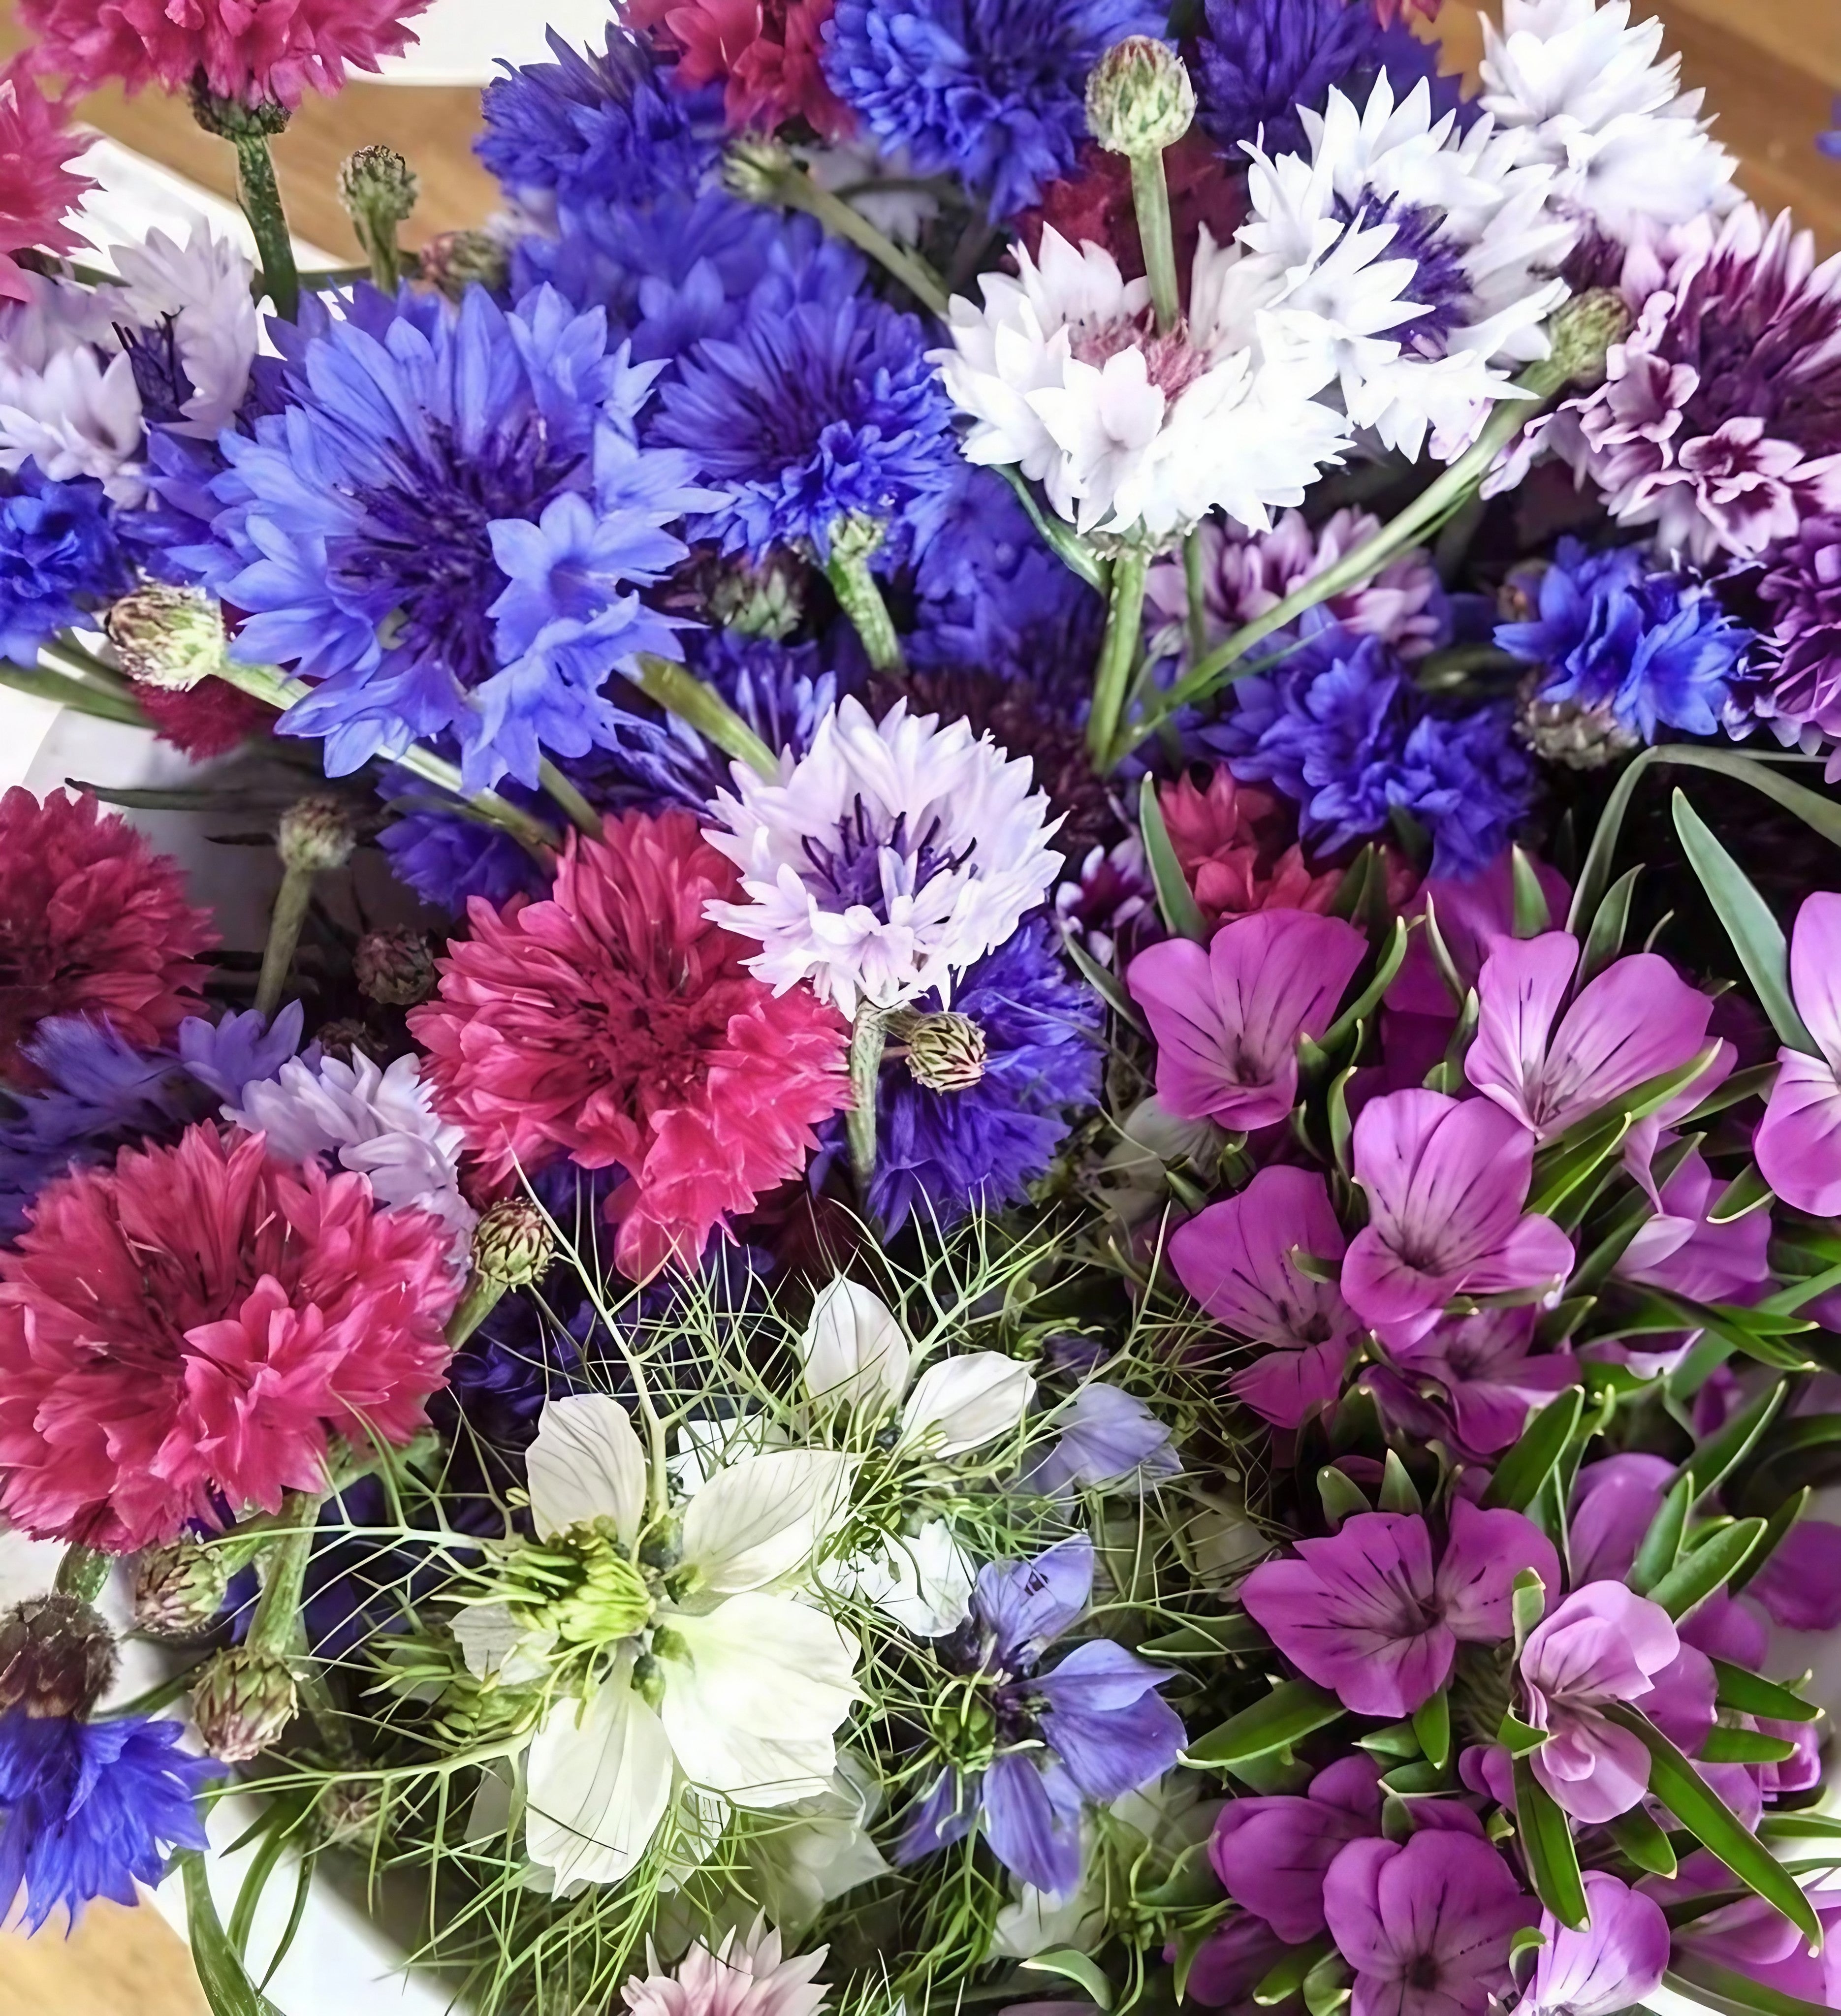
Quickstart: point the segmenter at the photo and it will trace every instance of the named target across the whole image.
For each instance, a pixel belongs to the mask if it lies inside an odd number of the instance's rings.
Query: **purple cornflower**
[[[1460,1642],[1496,1643],[1511,1636],[1511,1594],[1516,1575],[1532,1568],[1551,1592],[1560,1586],[1559,1562],[1551,1543],[1524,1514],[1508,1509],[1481,1510],[1460,1498],[1451,1505],[1448,1533],[1439,1548],[1424,1516],[1378,1513],[1356,1514],[1331,1536],[1299,1540],[1295,1557],[1263,1563],[1242,1586],[1242,1604],[1290,1661],[1356,1713],[1395,1718],[1412,1714],[1449,1679]]]
[[[1162,37],[1167,11],[1152,0],[840,0],[825,30],[825,74],[837,95],[854,110],[887,153],[906,146],[916,173],[956,175],[1001,220],[1039,201],[1045,184],[1068,173],[1088,133],[1083,96],[1088,71],[1111,45],[1129,36]]]
[[[1663,1909],[1655,1900],[1605,1871],[1591,1870],[1582,1877],[1589,1917],[1586,1928],[1573,1931],[1545,1912],[1540,1924],[1544,1941],[1537,1952],[1532,1981],[1517,2006],[1529,2016],[1616,2016],[1616,2012],[1641,2007],[1659,1985],[1670,1962],[1670,1934]]]
[[[127,592],[133,577],[114,533],[102,485],[91,480],[56,483],[41,477],[35,463],[27,463],[14,493],[0,499],[0,654],[24,667],[35,664],[40,646],[56,632],[78,621],[85,612]]]
[[[1789,977],[1796,1010],[1817,1048],[1814,1054],[1786,1046],[1779,1051],[1779,1067],[1753,1146],[1759,1168],[1777,1195],[1792,1207],[1825,1219],[1841,1212],[1841,895],[1818,891],[1803,899],[1792,931]]]
[[[1760,718],[1781,724],[1775,731],[1782,740],[1792,740],[1806,729],[1832,740],[1841,737],[1841,515],[1806,517],[1795,538],[1774,551],[1758,592],[1771,612],[1771,636],[1760,657],[1759,685],[1747,697],[1750,710]]]
[[[1056,1544],[1034,1560],[988,1564],[978,1573],[970,1618],[941,1648],[945,1662],[973,1681],[978,1713],[959,1715],[940,1733],[948,1766],[910,1817],[896,1853],[903,1863],[964,1838],[982,1819],[990,1847],[1002,1863],[1028,1885],[1063,1899],[1077,1887],[1081,1873],[1080,1823],[1084,1801],[1104,1805],[1151,1783],[1174,1765],[1185,1737],[1180,1719],[1155,1691],[1173,1676],[1106,1639],[1083,1641],[1046,1672],[1038,1669],[1047,1649],[1079,1619],[1093,1592],[1093,1543],[1082,1534]],[[955,1711],[964,1692],[955,1688],[946,1701]]]

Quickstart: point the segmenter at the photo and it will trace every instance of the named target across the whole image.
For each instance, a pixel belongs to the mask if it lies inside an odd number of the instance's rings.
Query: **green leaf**
[[[1509,1750],[1511,1756],[1519,1756],[1538,1748],[1547,1740],[1547,1731],[1523,1723],[1511,1712],[1504,1713],[1497,1735],[1497,1741]]]
[[[1300,1247],[1294,1246],[1289,1251],[1288,1258],[1292,1266],[1307,1279],[1323,1283],[1335,1283],[1340,1281],[1342,1262],[1310,1254]]]
[[[1306,1977],[1302,1989],[1309,2016],[1335,2016],[1349,2003],[1352,1990],[1353,1971],[1338,1953],[1333,1953],[1320,1960]]]
[[[1110,1980],[1090,1955],[1068,1946],[1054,1949],[1018,1961],[1020,1968],[1048,1973],[1070,1981],[1082,1988],[1101,2011],[1111,2011],[1114,1993]]]
[[[1307,1943],[1289,1949],[1253,1988],[1251,1995],[1255,2003],[1266,2007],[1282,2003],[1301,1991],[1305,1976],[1334,1949],[1327,1935]]]
[[[1787,944],[1783,931],[1751,881],[1692,808],[1684,794],[1677,787],[1673,800],[1673,821],[1688,857],[1730,938],[1761,1006],[1783,1044],[1814,1054],[1818,1047],[1794,1006],[1789,980]]]
[[[1396,1452],[1390,1448],[1386,1453],[1378,1508],[1383,1512],[1404,1514],[1417,1514],[1423,1510],[1423,1500]]]
[[[1722,1659],[1712,1660],[1717,1686],[1717,1699],[1721,1707],[1773,1720],[1796,1723],[1815,1721],[1821,1714],[1821,1709],[1788,1687]]]
[[[1418,1757],[1423,1754],[1418,1736],[1410,1720],[1392,1723],[1355,1738],[1357,1745],[1374,1754],[1405,1759]]]
[[[1118,977],[1098,963],[1072,934],[1063,933],[1062,948],[1078,971],[1117,1017],[1147,1040],[1152,1039],[1150,1028]]]
[[[182,1878],[187,1915],[187,1935],[195,1970],[214,2016],[280,2016],[280,2012],[254,1985],[225,1931],[210,1891],[204,1853],[188,1849],[177,1857]]]
[[[1771,1839],[1841,1838],[1841,1817],[1806,1812],[1778,1814],[1766,1813],[1757,1830],[1762,1837]]]
[[[1264,1651],[1270,1643],[1263,1631],[1248,1617],[1238,1614],[1233,1616],[1191,1619],[1176,1630],[1142,1643],[1138,1648],[1147,1655],[1164,1658],[1205,1658],[1242,1654]]]
[[[1526,1639],[1540,1622],[1545,1611],[1547,1593],[1541,1575],[1533,1568],[1525,1568],[1517,1572],[1511,1586],[1511,1613],[1515,1651],[1518,1659]]]
[[[1717,1725],[1708,1733],[1698,1754],[1700,1761],[1711,1762],[1761,1763],[1783,1762],[1797,1754],[1795,1743],[1753,1730]]]
[[[1346,869],[1331,896],[1326,913],[1344,921],[1353,920],[1363,903],[1370,878],[1375,870],[1378,851],[1372,841],[1364,845]]]
[[[1511,1937],[1509,1953],[1511,1965],[1522,1953],[1539,1949],[1547,1945],[1546,1935],[1537,1927],[1524,1926],[1517,1929]]]
[[[1720,1429],[1699,1445],[1677,1473],[1677,1480],[1691,1470],[1698,1485],[1698,1495],[1703,1497],[1717,1490],[1727,1476],[1744,1460],[1783,1403],[1786,1389],[1782,1381],[1777,1381],[1721,1426]]]
[[[1799,1417],[1782,1424],[1772,1438],[1771,1454],[1774,1457],[1841,1441],[1841,1413],[1828,1413]]]
[[[1443,1687],[1428,1699],[1413,1715],[1412,1723],[1428,1762],[1442,1772],[1450,1758],[1451,1723],[1447,1690]]]
[[[1513,930],[1515,938],[1526,939],[1546,933],[1551,928],[1551,918],[1546,895],[1528,854],[1518,844],[1511,848],[1513,896]]]
[[[1701,1957],[1677,1950],[1663,1982],[1689,2003],[1713,2012],[1713,2016],[1821,2016],[1825,2007],[1786,1994]]]
[[[1732,1593],[1737,1594],[1761,1570],[1805,1510],[1811,1492],[1807,1485],[1784,1500],[1767,1519],[1764,1533],[1729,1584]]]
[[[1585,1399],[1582,1389],[1575,1387],[1560,1395],[1532,1418],[1520,1438],[1500,1461],[1480,1502],[1486,1510],[1502,1507],[1525,1511],[1554,1467],[1579,1422]]]
[[[1576,1930],[1589,1924],[1589,1911],[1576,1851],[1566,1816],[1535,1777],[1529,1758],[1524,1755],[1515,1760],[1514,1773],[1516,1816],[1531,1882],[1538,1897],[1562,1925]]]
[[[1343,1520],[1373,1510],[1367,1497],[1346,1473],[1334,1464],[1326,1464],[1317,1473],[1318,1490],[1327,1520],[1333,1532],[1339,1529]]]
[[[1713,1090],[1683,1120],[1683,1126],[1693,1126],[1753,1096],[1766,1097],[1777,1078],[1780,1065],[1774,1061],[1734,1072]]]
[[[1677,1869],[1677,1859],[1669,1838],[1655,1820],[1640,1805],[1609,1822],[1609,1830],[1620,1849],[1638,1869],[1665,1877],[1673,1877]]]
[[[1816,1369],[1806,1350],[1782,1340],[1806,1334],[1817,1327],[1812,1322],[1777,1315],[1761,1309],[1742,1309],[1732,1305],[1698,1303],[1682,1296],[1651,1289],[1638,1301],[1664,1316],[1673,1316],[1675,1329],[1704,1330],[1759,1363],[1783,1370],[1802,1371]]]
[[[1697,1493],[1691,1470],[1683,1467],[1645,1531],[1627,1580],[1629,1586],[1638,1594],[1646,1594],[1676,1565],[1690,1507]]]
[[[1278,1683],[1265,1698],[1237,1714],[1187,1747],[1186,1759],[1194,1766],[1227,1766],[1289,1746],[1341,1718],[1344,1711],[1335,1695],[1302,1679]]]
[[[1425,908],[1421,924],[1435,965],[1450,996],[1454,1010],[1462,1010],[1468,990],[1462,981],[1438,923],[1435,901],[1429,889],[1425,893]]]
[[[1731,1579],[1764,1532],[1766,1523],[1762,1518],[1735,1521],[1692,1550],[1648,1590],[1648,1597],[1678,1622]]]
[[[1384,1773],[1381,1782],[1384,1787],[1396,1794],[1414,1795],[1430,1794],[1442,1789],[1445,1775],[1443,1769],[1426,1759],[1404,1763]]]
[[[1686,1830],[1720,1859],[1742,1883],[1768,1903],[1806,1934],[1812,1952],[1819,1949],[1823,1935],[1819,1920],[1796,1881],[1728,1808],[1673,1744],[1642,1715],[1620,1703],[1608,1703],[1601,1711],[1640,1738],[1651,1754],[1649,1790]]]
[[[1658,760],[1659,751],[1653,747],[1641,751],[1625,769],[1614,786],[1598,823],[1574,891],[1565,928],[1576,938],[1584,941],[1606,895],[1622,825],[1637,785],[1647,769]]]
[[[1619,1111],[1598,1118],[1579,1138],[1558,1149],[1544,1153],[1536,1168],[1526,1209],[1544,1216],[1555,1217],[1562,1206],[1611,1161],[1619,1148],[1632,1124],[1629,1117]]]
[[[1350,1147],[1353,1132],[1353,1122],[1348,1106],[1348,1089],[1358,1067],[1353,1063],[1334,1077],[1325,1103],[1333,1158],[1338,1172],[1346,1179],[1351,1174]],[[1361,1039],[1358,1031],[1355,1049],[1356,1056],[1360,1054]]]
[[[1147,772],[1142,781],[1138,805],[1141,837],[1161,914],[1170,933],[1205,945],[1212,933],[1192,894],[1168,833],[1154,779]]]
[[[1634,889],[1642,871],[1641,866],[1629,870],[1611,887],[1593,920],[1582,951],[1578,974],[1578,985],[1583,986],[1620,955]]]
[[[1358,1024],[1372,1012],[1399,972],[1407,948],[1409,927],[1404,919],[1395,918],[1390,937],[1370,981],[1354,1001],[1336,1017],[1315,1048],[1324,1054],[1334,1053]]]
[[[1773,1192],[1753,1163],[1749,1162],[1738,1176],[1733,1179],[1715,1201],[1708,1214],[1709,1222],[1722,1226],[1738,1222],[1760,1208],[1768,1205],[1773,1200]]]

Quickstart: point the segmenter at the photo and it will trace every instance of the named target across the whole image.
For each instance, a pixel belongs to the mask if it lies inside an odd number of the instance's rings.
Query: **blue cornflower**
[[[1048,925],[1038,919],[1025,923],[1006,944],[971,967],[954,993],[951,1006],[978,1025],[985,1046],[982,1073],[975,1083],[949,1091],[928,1090],[899,1060],[885,1065],[879,1087],[877,1164],[870,1193],[870,1209],[892,1236],[913,1212],[923,1222],[953,1223],[975,1208],[996,1210],[1024,1199],[1029,1184],[1047,1172],[1079,1110],[1097,1103],[1104,1065],[1101,1003],[1065,967]]]
[[[1152,0],[840,0],[826,31],[825,73],[834,92],[859,114],[888,153],[905,146],[918,173],[956,175],[987,201],[993,219],[1007,217],[1038,202],[1045,184],[1068,172],[1088,132],[1083,99],[1088,72],[1110,46],[1128,36],[1163,36],[1168,10]]]
[[[25,1892],[24,1920],[34,1931],[61,1905],[74,1917],[85,1903],[100,1896],[129,1906],[139,1901],[135,1883],[157,1884],[175,1849],[204,1848],[207,1838],[196,1802],[200,1786],[222,1767],[179,1750],[184,1724],[130,1716],[93,1723],[13,1711],[0,1717],[0,1912],[8,1912]]]
[[[132,576],[114,531],[101,484],[88,478],[62,483],[47,479],[28,461],[15,492],[0,499],[0,655],[28,667],[35,663],[39,647],[49,637],[80,620],[85,610],[113,599],[132,587]]]
[[[532,855],[500,827],[435,805],[414,803],[416,787],[407,794],[409,805],[379,833],[378,840],[397,880],[431,905],[455,916],[464,916],[470,901],[477,895],[497,908],[520,894],[535,898],[547,894],[549,882]],[[506,794],[521,803],[527,795],[514,787]]]
[[[1594,553],[1570,537],[1560,541],[1551,563],[1528,588],[1537,603],[1537,617],[1497,628],[1497,645],[1519,659],[1549,669],[1537,696],[1542,701],[1573,700],[1586,708],[1609,707],[1620,725],[1652,743],[1659,724],[1698,735],[1716,733],[1755,634],[1726,614],[1710,586],[1662,569],[1637,548],[1616,548]]]
[[[517,67],[501,63],[506,74],[487,85],[481,100],[484,127],[474,151],[511,196],[527,200],[533,191],[553,191],[561,203],[600,196],[641,202],[668,191],[694,189],[719,157],[718,141],[693,125],[693,103],[667,86],[646,44],[618,24],[609,26],[602,52],[578,52],[553,27],[546,37],[556,62]]]
[[[1092,1597],[1093,1543],[1083,1533],[1061,1542],[1032,1561],[987,1564],[977,1576],[970,1618],[939,1649],[943,1664],[969,1679],[988,1712],[988,1724],[957,1711],[939,1733],[948,1766],[910,1817],[895,1852],[902,1864],[966,1837],[982,1817],[988,1843],[1002,1864],[1033,1888],[1065,1899],[1076,1889],[1081,1874],[1080,1823],[1085,1801],[1103,1805],[1150,1784],[1174,1765],[1186,1737],[1181,1719],[1155,1690],[1174,1676],[1110,1640],[1097,1637],[1078,1644],[1048,1671],[1038,1670],[1047,1648],[1078,1622]],[[955,1739],[963,1735],[981,1755],[955,1758]]]
[[[394,304],[374,300],[307,342],[290,371],[294,403],[220,441],[230,466],[212,481],[214,542],[180,555],[221,597],[250,614],[232,648],[247,661],[294,664],[315,689],[281,717],[286,732],[323,737],[327,772],[337,776],[423,737],[452,736],[469,791],[494,784],[507,772],[533,786],[544,754],[582,756],[611,729],[603,684],[618,664],[641,650],[670,650],[675,626],[637,596],[683,557],[685,548],[663,527],[712,499],[690,484],[688,458],[636,448],[633,423],[656,370],[609,350],[603,312],[576,313],[546,289],[509,313],[476,287],[456,311],[406,290]]]
[[[949,402],[927,356],[928,339],[920,319],[864,295],[834,301],[801,301],[784,308],[756,298],[733,340],[704,340],[680,362],[679,377],[665,388],[651,437],[691,455],[701,476],[723,495],[721,506],[692,521],[693,533],[760,560],[779,547],[809,546],[824,560],[840,520],[866,517],[887,528],[876,563],[887,567],[928,534],[960,466]]]
[[[1383,25],[1371,0],[1204,0],[1202,23],[1196,37],[1192,69],[1202,124],[1224,149],[1235,153],[1242,142],[1260,142],[1270,155],[1305,150],[1306,136],[1299,110],[1323,110],[1332,86],[1363,103],[1376,75],[1385,70],[1400,99],[1421,79],[1430,81],[1436,111],[1456,106],[1461,95],[1457,81],[1440,79],[1436,46],[1420,41],[1401,21]]]

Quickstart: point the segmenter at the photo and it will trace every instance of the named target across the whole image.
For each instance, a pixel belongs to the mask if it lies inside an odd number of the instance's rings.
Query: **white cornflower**
[[[1525,160],[1549,164],[1555,171],[1555,200],[1625,244],[1641,237],[1645,228],[1681,225],[1710,210],[1724,213],[1738,200],[1731,182],[1737,164],[1710,135],[1701,112],[1702,92],[1678,92],[1680,56],[1661,56],[1665,26],[1659,19],[1632,23],[1630,0],[1504,0],[1501,29],[1485,16],[1481,105],[1501,127],[1515,133]]]
[[[248,1083],[222,1113],[232,1123],[265,1135],[271,1151],[283,1161],[302,1161],[323,1155],[368,1178],[378,1204],[387,1208],[415,1208],[427,1211],[452,1229],[455,1264],[464,1265],[477,1215],[459,1190],[459,1161],[464,1140],[460,1129],[438,1118],[414,1053],[405,1054],[384,1069],[358,1051],[350,1064],[326,1057],[314,1067],[296,1058],[283,1065],[276,1078]]]
[[[1453,113],[1434,121],[1429,87],[1424,81],[1398,103],[1382,72],[1362,110],[1333,89],[1324,113],[1302,110],[1311,155],[1272,158],[1249,146],[1251,217],[1239,234],[1255,284],[1265,287],[1270,313],[1290,340],[1337,383],[1349,419],[1391,449],[1417,459],[1428,436],[1447,459],[1468,445],[1493,401],[1512,394],[1515,369],[1547,353],[1543,322],[1569,293],[1555,272],[1574,242],[1575,226],[1551,211],[1552,168],[1519,159],[1517,141],[1482,118],[1461,131]]]
[[[144,438],[141,398],[130,359],[121,351],[113,325],[124,311],[121,294],[112,288],[90,290],[37,275],[22,275],[30,297],[0,307],[0,470],[15,473],[31,458],[52,481],[95,478],[118,506],[138,506],[145,495],[140,465]]]
[[[1011,758],[960,719],[942,727],[935,717],[910,717],[900,701],[877,723],[854,697],[822,716],[806,755],[783,758],[780,779],[769,783],[737,764],[735,794],[719,792],[707,840],[739,867],[747,902],[711,902],[710,920],[763,946],[746,964],[778,993],[806,980],[849,1017],[862,1003],[891,1009],[936,989],[946,1004],[957,974],[1007,938],[1051,887],[1063,858],[1047,844],[1056,828],[1045,794],[1032,791],[1029,760]]]
[[[145,341],[171,345],[172,355],[192,390],[181,404],[185,419],[175,423],[175,431],[212,439],[233,419],[245,396],[261,327],[252,290],[252,262],[232,241],[214,236],[207,221],[199,219],[183,246],[159,229],[150,230],[142,244],[122,243],[110,249],[123,284],[122,297],[128,319],[146,333]]]
[[[1054,510],[1079,527],[1164,542],[1219,508],[1256,531],[1269,529],[1270,506],[1299,505],[1324,465],[1338,460],[1348,441],[1342,419],[1315,398],[1330,374],[1281,343],[1238,273],[1239,254],[1201,234],[1187,322],[1165,335],[1155,330],[1147,280],[1125,281],[1111,254],[1090,242],[1078,249],[1048,227],[1037,259],[1017,247],[1019,276],[982,275],[983,308],[956,297],[949,307],[953,347],[934,354],[949,396],[975,420],[963,449],[973,463],[1015,466],[1044,486]]]

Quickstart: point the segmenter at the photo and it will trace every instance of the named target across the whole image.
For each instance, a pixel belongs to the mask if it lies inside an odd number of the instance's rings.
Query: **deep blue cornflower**
[[[544,755],[582,757],[611,729],[604,686],[618,664],[640,651],[672,650],[675,625],[643,604],[638,592],[676,565],[686,550],[665,527],[712,499],[690,482],[688,457],[638,448],[633,426],[655,371],[608,348],[605,315],[577,312],[547,289],[509,313],[476,287],[456,311],[405,290],[397,303],[373,302],[308,341],[290,369],[294,402],[219,443],[230,465],[210,485],[217,506],[211,543],[178,555],[216,593],[250,614],[232,648],[248,662],[292,664],[315,689],[281,717],[284,732],[322,737],[327,772],[339,776],[423,737],[452,737],[470,792],[510,775],[534,786]]]
[[[1023,1200],[1030,1183],[1047,1173],[1079,1110],[1098,1101],[1104,1064],[1100,1003],[1063,963],[1050,927],[1038,919],[1025,923],[1006,944],[970,968],[953,997],[952,1007],[978,1024],[985,1044],[982,1076],[964,1089],[937,1093],[917,1083],[905,1062],[892,1059],[883,1069],[878,1095],[877,1158],[870,1196],[870,1209],[891,1235],[913,1213],[923,1224],[955,1222],[975,1208],[995,1211]]]
[[[1401,21],[1383,26],[1371,0],[1205,0],[1191,67],[1202,124],[1223,149],[1236,153],[1241,142],[1260,142],[1270,156],[1306,150],[1306,136],[1299,109],[1323,110],[1333,87],[1363,103],[1375,77],[1385,69],[1400,99],[1422,78],[1431,81],[1436,112],[1457,106],[1461,93],[1456,81],[1439,78],[1436,46],[1420,41]]]
[[[497,908],[518,895],[538,898],[547,893],[549,884],[531,854],[499,827],[430,805],[405,810],[380,832],[378,840],[395,878],[431,905],[457,916],[465,915],[469,902],[477,895]],[[513,787],[513,797],[524,796]]]
[[[1110,46],[1128,36],[1163,36],[1168,10],[1152,0],[840,0],[826,31],[825,73],[835,93],[855,110],[887,153],[905,146],[917,173],[956,175],[987,203],[993,220],[1007,217],[1038,202],[1045,184],[1069,172],[1087,132],[1083,96],[1088,72]]]
[[[139,1902],[135,1883],[157,1884],[175,1849],[204,1848],[207,1837],[196,1801],[201,1785],[222,1769],[214,1760],[189,1756],[179,1748],[184,1724],[130,1716],[92,1723],[15,1710],[0,1717],[0,1911],[9,1912],[24,1892],[23,1921],[35,1931],[60,1905],[74,1918],[85,1904],[100,1896],[129,1906]]]
[[[719,507],[691,520],[692,534],[761,560],[780,547],[808,546],[827,560],[832,535],[842,520],[866,517],[886,528],[874,564],[892,565],[930,531],[960,466],[949,402],[927,356],[928,338],[920,319],[864,295],[830,303],[808,300],[781,308],[757,301],[733,340],[704,340],[681,362],[678,379],[666,386],[650,437],[686,451],[704,481],[722,495]]]
[[[528,203],[533,192],[553,192],[560,203],[569,204],[598,196],[644,202],[668,191],[693,189],[719,157],[716,134],[699,131],[694,121],[694,103],[668,87],[646,44],[618,24],[609,26],[603,52],[577,51],[553,27],[546,36],[556,61],[520,67],[501,63],[505,74],[487,85],[481,100],[484,130],[474,143],[478,157],[513,198]],[[720,102],[712,107],[719,130]]]
[[[1550,566],[1525,585],[1538,611],[1529,621],[1499,626],[1494,637],[1500,647],[1526,662],[1548,668],[1537,696],[1542,701],[1573,700],[1586,707],[1609,707],[1621,726],[1653,743],[1659,724],[1697,735],[1715,733],[1756,635],[1725,613],[1710,586],[1659,567],[1636,547],[1594,552],[1570,537],[1560,541]]]
[[[113,599],[132,585],[132,576],[114,531],[101,484],[88,478],[63,483],[48,480],[28,461],[13,493],[0,499],[0,655],[27,667],[35,663],[40,646],[54,634],[80,620],[85,610]]]

